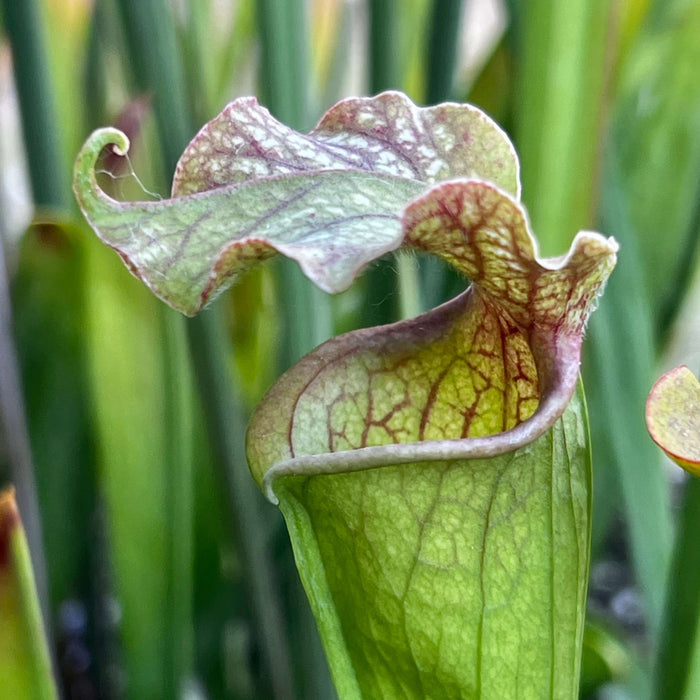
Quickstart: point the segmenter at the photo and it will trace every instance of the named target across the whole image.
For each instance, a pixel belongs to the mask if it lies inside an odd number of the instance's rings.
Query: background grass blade
[[[165,0],[151,0],[135,3],[120,0],[117,4],[124,24],[125,36],[129,50],[130,63],[139,89],[151,91],[153,96],[153,107],[157,121],[165,172],[169,178],[174,171],[177,160],[194,133],[186,95],[184,74],[179,57],[171,10]]]
[[[152,625],[160,632],[159,657],[152,668],[146,669],[139,655],[129,654],[128,660],[136,676],[151,677],[151,682],[167,695],[180,693],[193,671],[192,571],[193,561],[193,450],[192,441],[193,391],[184,321],[180,316],[159,305],[149,309],[150,300],[141,312],[150,314],[152,325],[143,341],[155,343],[150,351],[161,358],[154,369],[154,378],[160,382],[146,401],[156,401],[154,415],[163,422],[155,428],[162,440],[152,475],[155,489],[161,498],[154,505],[163,519],[161,527],[163,540],[153,545],[163,547],[165,570],[161,577],[151,575],[153,588]],[[171,173],[190,133],[184,84],[170,11],[165,2],[153,1],[140,3],[118,3],[125,29],[136,83],[144,91],[151,91],[165,171]],[[117,497],[118,475],[112,471],[109,476],[117,482],[109,487],[113,506],[119,506],[119,510],[112,509],[112,523],[119,518],[121,528],[127,529],[129,503]],[[118,332],[125,333],[120,343],[129,345],[127,325],[114,328],[113,342],[119,345]],[[126,431],[139,429],[125,417],[111,416]],[[122,572],[121,584],[132,586],[133,576]],[[140,300],[135,300],[134,317],[121,320],[139,322],[137,308]],[[138,459],[148,459],[145,453],[134,457],[134,468]],[[133,357],[133,345],[124,351]],[[145,644],[146,637],[140,635],[139,644]],[[122,560],[122,566],[129,567],[130,563]],[[136,590],[131,603],[136,605]],[[138,478],[132,471],[131,476],[138,483]],[[101,360],[107,362],[106,351]],[[148,337],[154,330],[158,335]]]
[[[522,165],[523,200],[526,205],[543,254],[558,255],[564,250],[573,233],[582,228],[591,227],[595,220],[596,186],[601,134],[601,117],[605,107],[600,98],[604,93],[605,61],[610,20],[610,0],[577,0],[564,4],[538,0],[514,0],[510,4],[515,13],[516,41],[519,71],[514,104],[514,134]]]
[[[228,506],[234,527],[236,542],[247,570],[246,579],[255,625],[255,633],[260,639],[265,671],[273,697],[284,699],[294,697],[294,686],[290,655],[287,647],[286,628],[275,584],[274,569],[267,554],[268,546],[266,535],[269,528],[260,509],[264,506],[261,496],[247,470],[244,446],[241,434],[232,431],[230,426],[245,426],[245,415],[228,376],[228,356],[230,352],[220,316],[216,322],[204,315],[193,319],[188,325],[192,350],[199,367],[197,374],[205,414],[209,420],[215,456],[223,466]],[[233,420],[224,425],[219,418],[222,414]],[[221,308],[212,310],[208,316],[220,313]]]
[[[631,225],[638,239],[640,272],[649,291],[649,303],[659,344],[664,343],[688,285],[697,258],[700,229],[698,218],[698,195],[700,188],[700,90],[696,67],[700,62],[700,2],[673,1],[654,3],[646,23],[632,45],[621,72],[609,144],[622,184],[619,195],[624,198]]]
[[[369,59],[367,64],[369,72],[369,90],[372,95],[388,89],[397,89],[401,83],[401,55],[400,24],[398,20],[399,3],[395,0],[370,0],[368,5],[369,13]]]
[[[308,78],[311,67],[308,54],[308,35],[306,3],[300,0],[260,0],[257,4],[257,18],[261,48],[260,89],[263,102],[279,120],[298,130],[309,130],[313,125],[315,110],[311,105],[311,86]],[[330,306],[327,296],[308,281],[295,264],[285,260],[280,262],[278,267],[281,298],[285,300],[283,306],[283,330],[286,340],[281,353],[281,369],[285,369],[311,349],[332,335],[332,322]]]
[[[645,396],[655,377],[658,354],[687,287],[697,251],[697,195],[700,172],[700,154],[697,136],[700,119],[700,95],[693,67],[698,61],[697,33],[700,29],[700,3],[692,2],[653,3],[645,23],[633,38],[627,37],[628,49],[619,72],[617,91],[607,143],[601,207],[601,226],[619,238],[622,252],[619,268],[612,280],[604,307],[592,322],[587,375],[591,389],[600,395],[591,414],[603,439],[597,442],[596,453],[599,470],[614,468],[621,492],[637,581],[646,598],[646,612],[652,643],[657,639],[664,601],[671,534],[669,491],[657,454],[642,428]],[[634,338],[634,350],[628,349],[629,338]]]
[[[117,594],[123,613],[122,632],[127,689],[136,696],[156,696],[174,692],[177,684],[170,674],[168,649],[171,644],[184,642],[181,634],[169,627],[171,616],[168,579],[173,564],[168,540],[171,533],[170,490],[168,483],[172,476],[167,458],[166,395],[166,375],[160,338],[163,323],[158,306],[141,286],[120,268],[110,252],[91,240],[88,249],[87,280],[101,280],[99,285],[93,285],[86,299],[92,389],[99,451],[100,483],[107,508],[107,528]],[[186,569],[177,575],[187,576]]]
[[[72,598],[85,601],[89,595],[89,567],[91,539],[89,529],[85,527],[95,509],[94,448],[90,424],[87,373],[84,348],[83,281],[85,261],[83,231],[68,221],[56,221],[33,225],[25,234],[21,244],[12,289],[15,335],[22,374],[22,382],[43,521],[49,579],[49,597],[52,611],[56,612],[62,602]],[[21,433],[16,427],[13,436],[16,440]],[[9,355],[0,352],[7,362]]]
[[[626,254],[620,256],[617,268],[606,290],[606,301],[592,318],[584,365],[592,433],[597,438],[594,442],[594,463],[602,478],[600,490],[609,489],[614,493],[615,482],[619,485],[637,582],[645,598],[648,621],[653,636],[657,630],[661,612],[671,537],[671,524],[668,486],[660,466],[658,453],[644,432],[644,407],[654,365],[653,331],[647,299],[648,291],[638,274],[639,266],[636,240],[616,191],[616,180],[611,176],[606,181],[603,197],[602,229],[614,232]],[[634,339],[634,351],[628,351],[630,339]]]
[[[27,535],[30,545],[30,552],[34,562],[35,574],[44,618],[48,627],[51,620],[48,597],[48,586],[39,503],[26,419],[20,372],[12,331],[10,292],[5,265],[4,244],[0,237],[0,434],[4,438],[8,464],[8,474],[2,474],[3,483],[9,478],[17,488],[18,499],[22,507],[26,509],[29,529]]]
[[[670,568],[663,627],[659,643],[655,679],[656,698],[692,698],[689,685],[698,643],[697,638],[698,622],[700,618],[700,549],[697,545],[697,534],[700,529],[700,480],[692,477],[687,485],[683,504],[680,514],[673,558]]]
[[[0,683],[4,692],[13,697],[34,698],[49,700],[58,696],[51,670],[51,662],[32,570],[29,550],[14,496],[14,489],[0,491],[0,612],[3,628],[0,644]]]
[[[297,130],[307,130],[313,126],[315,109],[312,103],[312,87],[309,81],[311,70],[307,6],[304,0],[259,0],[256,7],[261,55],[261,63],[258,77],[263,101],[276,118]],[[303,274],[296,263],[285,259],[276,264],[282,332],[285,341],[279,353],[278,363],[281,370],[287,368],[314,347],[329,338],[333,331],[332,309],[328,296],[312,284]],[[295,645],[303,696],[309,694],[331,698],[335,695],[314,620],[302,593],[298,576],[295,572],[288,580],[287,597],[300,602],[294,609],[287,608],[290,629],[302,643]],[[277,568],[281,572],[294,567],[286,534],[278,527],[278,535],[284,542],[284,568]],[[309,674],[302,669],[314,669]]]
[[[34,0],[24,3],[2,2],[2,11],[6,30],[13,53],[13,65],[21,115],[25,149],[27,154],[34,204],[38,207],[65,209],[70,207],[69,179],[60,147],[60,134],[45,39],[45,28],[40,4]],[[51,617],[48,605],[48,585],[40,513],[24,415],[24,407],[16,363],[10,324],[11,310],[3,250],[0,262],[0,297],[2,324],[0,331],[3,341],[2,394],[13,403],[6,411],[6,418],[12,422],[7,428],[10,434],[8,442],[14,453],[15,474],[20,508],[24,514],[26,531],[44,618],[47,629],[51,626]],[[4,245],[4,231],[0,229],[0,245]]]
[[[453,95],[455,74],[456,73],[461,23],[462,8],[463,4],[462,0],[446,0],[442,2],[434,1],[431,8],[430,27],[430,36],[428,46],[426,65],[427,72],[426,89],[426,104],[435,104],[452,99]]]
[[[458,58],[463,4],[462,0],[450,0],[446,2],[434,0],[430,9],[430,31],[426,49],[425,67],[426,71],[425,82],[426,104],[435,104],[452,99]],[[420,261],[420,288],[422,299],[422,310],[432,308],[454,296],[463,287],[463,280],[440,261],[433,257],[429,257]]]
[[[242,438],[244,434],[245,419],[236,408],[237,399],[226,376],[227,368],[219,344],[205,340],[222,336],[222,331],[216,328],[220,321],[210,316],[188,324],[188,332],[201,388],[210,390],[202,397],[208,409],[210,431],[223,472],[224,483],[231,489],[237,489],[236,493],[230,493],[230,502],[236,509],[234,515],[240,535],[246,542],[239,541],[245,562],[256,632],[261,643],[266,675],[276,696],[282,698],[289,697],[293,687],[282,618],[274,589],[270,584],[270,567],[263,541],[255,539],[251,532],[264,533],[266,529],[260,516],[254,507],[245,507],[250,493],[242,484],[242,479],[249,479],[241,453]],[[156,103],[162,97],[161,110],[155,109],[162,140],[167,172],[172,172],[176,161],[188,140],[186,106],[182,87],[170,93],[168,82],[163,83],[163,74],[182,85],[183,74],[176,51],[172,20],[164,3],[155,0],[147,14],[131,17],[132,3],[125,2],[122,6],[130,8],[124,15],[131,36],[136,35],[138,29],[145,30],[140,43],[134,47],[134,61],[140,66],[137,73],[140,81],[146,80],[142,87],[154,90]],[[160,37],[164,47],[162,52],[153,52],[153,37]],[[175,120],[176,129],[169,123],[174,109],[179,116]],[[163,61],[162,65],[149,59],[154,53]],[[215,384],[218,393],[210,395]],[[175,383],[179,380],[172,375],[171,380]],[[238,438],[230,440],[232,433]]]
[[[11,0],[3,0],[1,6],[6,30],[11,42],[14,59],[13,63],[22,119],[23,132],[34,201],[40,207],[64,208],[71,201],[68,159],[61,151],[61,127],[58,122],[55,101],[46,45],[45,29],[40,2],[33,0],[18,3]]]
[[[401,66],[401,25],[399,21],[398,4],[395,0],[371,0],[368,4],[368,33],[369,37],[366,67],[369,94],[374,95],[389,89],[398,89],[402,86]],[[396,260],[393,256],[378,261],[371,266],[365,274],[365,296],[368,302],[362,310],[361,325],[366,327],[392,322],[401,316],[401,304],[399,294],[400,284],[397,275]]]

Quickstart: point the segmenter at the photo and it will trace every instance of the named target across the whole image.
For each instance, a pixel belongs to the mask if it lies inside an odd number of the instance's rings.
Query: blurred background
[[[679,363],[700,372],[700,0],[187,0],[0,0],[0,483],[14,482],[33,554],[37,582],[65,698],[334,698],[334,692],[279,513],[259,496],[244,462],[246,415],[278,375],[300,356],[333,334],[413,315],[455,295],[464,285],[435,261],[399,255],[379,261],[347,292],[332,299],[311,286],[295,267],[279,260],[254,271],[197,319],[185,320],[159,303],[91,233],[79,215],[70,189],[72,164],[82,141],[97,126],[116,125],[133,140],[129,158],[104,157],[102,186],[120,199],[167,198],[175,162],[195,131],[236,96],[255,93],[277,118],[300,130],[310,130],[328,106],[345,96],[399,88],[421,105],[456,99],[480,105],[508,131],[522,159],[523,199],[545,256],[564,253],[578,229],[598,229],[621,243],[620,262],[588,330],[583,368],[594,449],[594,510],[588,616],[584,645],[582,698],[700,698],[700,642],[696,633],[700,607],[700,486],[664,462],[644,427],[644,400],[656,376]]]

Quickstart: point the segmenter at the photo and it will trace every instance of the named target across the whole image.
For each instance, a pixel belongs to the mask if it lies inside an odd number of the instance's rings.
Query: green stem
[[[34,0],[23,2],[1,0],[6,31],[12,48],[15,82],[19,99],[24,139],[35,205],[41,207],[70,208],[72,200],[66,166],[61,156],[58,122],[48,61],[44,27],[39,3]],[[20,509],[25,519],[25,530],[31,554],[35,578],[46,629],[51,628],[48,595],[48,582],[40,513],[20,379],[11,332],[11,315],[8,283],[5,274],[4,251],[0,251],[0,341],[4,347],[0,348],[0,407],[5,417],[10,458]],[[0,249],[3,245],[4,235],[0,235]]]
[[[430,19],[430,35],[427,48],[426,65],[426,104],[437,104],[452,98],[461,26],[463,0],[433,0]],[[449,269],[437,258],[429,257],[421,261],[419,282],[425,309],[433,308],[450,298],[445,292],[451,278]]]
[[[291,698],[293,691],[291,666],[279,601],[273,583],[272,568],[264,535],[267,525],[256,505],[254,485],[247,470],[242,436],[245,432],[245,420],[236,391],[229,378],[223,319],[213,311],[185,324],[203,405],[208,415],[208,428],[213,448],[217,456],[229,503],[235,520],[253,617],[264,661],[265,673],[277,698]],[[170,173],[187,142],[188,134],[183,71],[175,47],[174,30],[169,13],[161,0],[137,3],[122,0],[120,4],[139,67],[137,77],[144,88],[151,87],[154,91],[155,105],[166,165]],[[179,338],[180,332],[175,319],[173,334]],[[156,51],[155,40],[161,42],[162,51]],[[179,340],[173,344],[174,350],[180,347]],[[173,382],[181,381],[175,376],[171,376]],[[188,493],[192,493],[190,481]]]
[[[700,617],[700,549],[697,545],[697,534],[700,530],[700,480],[691,477],[687,485],[682,509],[680,515],[673,558],[668,581],[666,604],[656,665],[656,698],[680,699],[688,697],[685,693],[689,677]]]
[[[192,605],[194,495],[193,476],[192,414],[193,406],[192,383],[184,318],[164,307],[161,311],[165,401],[165,419],[168,432],[167,443],[170,476],[168,483],[168,539],[169,565],[166,577],[169,615],[166,621],[167,647],[165,662],[166,686],[175,696],[182,691],[182,681],[191,674],[194,664]],[[121,0],[118,4],[126,32],[132,66],[139,89],[152,92],[165,172],[171,173],[192,132],[185,87],[184,74],[178,53],[176,37],[171,12],[164,0],[146,0],[137,3]]]
[[[427,66],[426,100],[427,104],[435,104],[452,98],[461,24],[462,0],[433,0],[430,22],[430,35],[428,47]]]
[[[60,145],[60,132],[55,104],[40,5],[36,0],[1,0],[6,30],[12,47],[16,87],[18,94],[31,184],[35,203],[41,207],[67,208],[71,206],[72,200],[68,175],[70,171],[62,155]]]
[[[544,255],[560,254],[575,231],[592,226],[595,221],[595,198],[600,150],[601,118],[604,110],[605,66],[610,20],[610,0],[575,0],[565,3],[553,3],[548,0],[518,0],[512,3],[515,7],[520,70],[515,108],[516,141],[522,162],[523,196]]]
[[[390,89],[397,89],[402,85],[399,57],[400,43],[397,0],[370,0],[368,5],[369,15],[369,47],[368,66],[369,92],[375,94]],[[401,292],[417,284],[416,280],[405,280],[403,286],[399,280],[394,259],[387,258],[377,262],[366,273],[366,297],[368,301],[363,310],[361,325],[366,327],[390,323],[402,316],[402,310],[406,308],[407,302],[402,299]]]
[[[222,465],[229,510],[234,520],[234,529],[238,547],[245,565],[246,579],[266,672],[274,697],[281,700],[294,698],[293,678],[284,621],[278,594],[274,587],[274,570],[269,555],[266,534],[269,528],[259,509],[263,499],[245,467],[246,459],[244,446],[240,436],[245,433],[246,417],[230,381],[227,359],[231,350],[224,335],[220,306],[189,321],[187,325],[192,352],[197,368],[197,377],[217,460]]]
[[[257,17],[261,46],[261,62],[260,85],[263,101],[277,118],[294,128],[304,130],[311,126],[310,91],[308,79],[310,72],[307,29],[306,3],[301,0],[260,0],[257,5]],[[286,368],[314,347],[332,336],[332,317],[328,298],[303,275],[296,264],[283,259],[279,264],[281,293],[286,342],[281,360],[282,368]]]
[[[399,59],[399,53],[400,43],[399,39],[398,4],[395,0],[369,0],[369,69],[370,93],[375,94],[388,89],[399,89],[401,82],[401,67]]]

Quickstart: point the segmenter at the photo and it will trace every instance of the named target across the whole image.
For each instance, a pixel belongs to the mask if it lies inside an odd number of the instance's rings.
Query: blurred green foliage
[[[42,622],[42,616],[32,569],[28,545],[15,500],[14,488],[0,490],[0,619],[3,627],[0,639],[0,685],[8,696],[52,700],[57,697],[57,689],[52,672],[48,645]]]
[[[108,161],[105,185],[121,198],[148,198],[144,187],[166,197],[173,163],[196,129],[237,95],[256,92],[278,117],[300,129],[310,128],[329,103],[348,93],[401,87],[417,102],[469,98],[487,109],[512,133],[523,162],[524,197],[545,254],[560,254],[578,228],[598,228],[621,242],[620,264],[590,327],[584,369],[594,445],[594,555],[590,593],[595,615],[584,645],[582,691],[602,697],[694,698],[700,675],[697,566],[693,539],[700,506],[694,487],[673,502],[662,460],[645,433],[642,402],[678,334],[699,334],[700,319],[676,326],[685,299],[697,294],[700,184],[699,0],[576,0],[572,3],[508,0],[491,23],[473,2],[367,0],[367,10],[340,0],[242,0],[226,2],[3,0],[0,59],[11,52],[36,217],[17,247],[3,200],[0,227],[10,262],[13,325],[45,543],[52,638],[66,698],[90,689],[100,697],[173,697],[198,688],[213,698],[329,698],[333,690],[280,518],[255,492],[242,456],[247,413],[281,369],[329,335],[438,302],[460,283],[432,261],[388,260],[338,299],[325,299],[291,267],[270,265],[251,276],[193,324],[171,316],[124,271],[118,257],[96,246],[67,190],[74,153],[93,127],[113,123],[133,136],[132,160],[121,171]],[[0,466],[5,479],[20,483],[19,467],[0,444]],[[14,166],[0,147],[3,179]],[[13,367],[5,355],[0,360],[2,382]],[[4,97],[0,125],[15,106]],[[475,36],[484,40],[476,61],[471,56]],[[699,356],[684,358],[697,375]],[[9,62],[2,60],[2,80],[10,79]],[[26,521],[30,544],[39,536]]]

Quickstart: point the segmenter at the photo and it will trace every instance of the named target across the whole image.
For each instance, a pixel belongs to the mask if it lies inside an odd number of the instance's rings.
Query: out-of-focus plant
[[[47,700],[58,697],[52,673],[50,657],[32,571],[30,556],[25,535],[15,501],[14,493],[11,489],[0,493],[0,621],[2,628],[0,639],[0,685],[5,693],[11,697]]]

